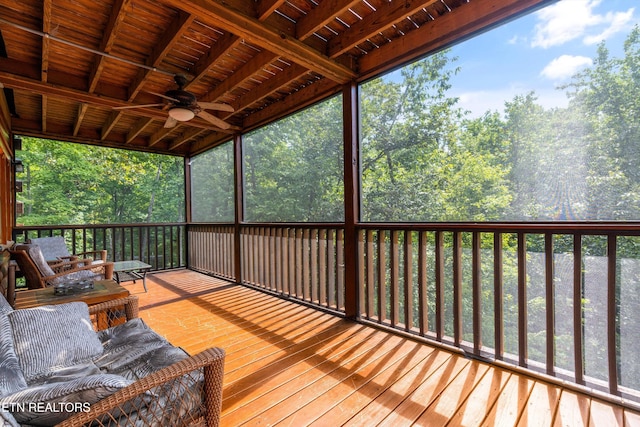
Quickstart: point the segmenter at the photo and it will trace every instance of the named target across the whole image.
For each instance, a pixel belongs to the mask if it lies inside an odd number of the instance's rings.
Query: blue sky
[[[591,64],[591,60],[595,57],[598,44],[604,41],[613,56],[622,56],[623,43],[633,26],[640,24],[640,2],[636,0],[562,0],[557,3],[452,47],[452,55],[459,57],[457,64],[463,69],[454,79],[451,94],[460,98],[460,106],[471,111],[473,116],[479,116],[489,109],[503,112],[504,102],[512,100],[514,96],[534,90],[538,96],[538,102],[546,107],[565,106],[568,102],[564,92],[555,89],[558,85],[568,82],[573,74]]]

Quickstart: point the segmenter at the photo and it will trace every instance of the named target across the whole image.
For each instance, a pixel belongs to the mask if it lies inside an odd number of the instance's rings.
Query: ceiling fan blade
[[[159,103],[161,104],[149,104],[135,105],[119,107],[115,107],[112,109],[119,110],[127,109],[140,108],[151,107],[162,106],[165,104],[163,103]]]
[[[163,127],[166,128],[171,128],[175,127],[178,121],[172,117],[169,116],[165,122]]]
[[[218,127],[222,129],[227,129],[231,126],[228,123],[211,114],[204,111],[201,111],[196,115],[204,119]]]
[[[212,102],[198,102],[198,105],[203,109],[209,109],[230,112],[235,112],[234,108],[230,105],[222,103]]]
[[[180,103],[180,100],[176,99],[177,98],[170,97],[164,94],[158,93],[157,92],[145,91],[145,92],[167,99],[173,102]]]

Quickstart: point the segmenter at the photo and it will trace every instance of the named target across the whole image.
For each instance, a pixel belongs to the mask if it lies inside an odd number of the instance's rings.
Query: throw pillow
[[[131,381],[117,375],[101,374],[81,378],[66,382],[49,384],[31,387],[0,399],[0,406],[8,408],[18,422],[33,425],[54,425],[61,422],[75,413],[89,410],[90,405],[131,384]]]
[[[55,273],[46,261],[38,245],[32,244],[22,244],[20,245],[16,245],[16,250],[25,250],[36,266],[40,272],[42,276],[51,276],[55,274]]]
[[[0,295],[0,314],[6,315],[7,314],[13,311],[13,309],[4,296],[5,295]]]
[[[15,351],[27,383],[49,375],[62,368],[89,361],[101,355],[103,351],[102,345],[95,332],[89,315],[88,306],[81,301],[57,305],[51,305],[12,311],[8,316],[13,334]]]
[[[27,385],[15,352],[11,327],[8,319],[6,315],[0,313],[0,397],[12,393],[27,387]]]

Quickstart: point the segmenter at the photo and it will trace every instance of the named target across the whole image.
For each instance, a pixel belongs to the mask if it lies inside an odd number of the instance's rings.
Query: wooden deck
[[[193,354],[214,345],[226,349],[225,377],[222,426],[259,425],[300,426],[405,426],[410,425],[453,426],[631,426],[640,425],[639,413],[521,375],[379,330],[348,321],[284,300],[187,270],[149,274],[147,284],[150,292],[144,293],[141,282],[124,284],[130,291],[140,297],[141,317],[153,328],[173,343]]]

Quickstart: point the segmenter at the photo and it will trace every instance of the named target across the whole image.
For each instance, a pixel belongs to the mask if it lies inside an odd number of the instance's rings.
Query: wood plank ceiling
[[[210,0],[0,0],[0,80],[11,115],[12,132],[18,134],[186,156],[198,153],[227,140],[235,133],[251,130],[340,91],[345,84],[359,82],[472,35],[505,20],[550,3],[555,0]],[[227,103],[234,111],[206,111],[231,125],[224,130],[198,117],[170,128],[165,127],[170,101],[158,95],[177,88],[174,75],[185,75],[187,82],[184,88],[195,95],[199,102]],[[165,104],[152,107],[124,108],[148,104]]]

